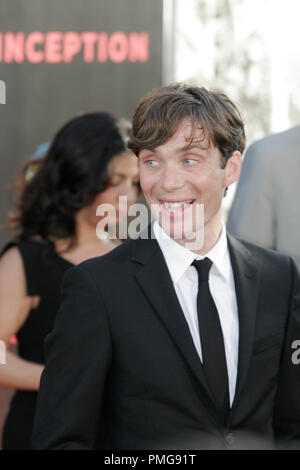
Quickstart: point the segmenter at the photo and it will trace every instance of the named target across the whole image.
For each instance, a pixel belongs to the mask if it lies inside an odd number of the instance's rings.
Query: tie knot
[[[198,277],[199,281],[208,281],[209,277],[209,272],[212,265],[212,261],[208,258],[204,258],[203,260],[194,260],[192,264],[197,270],[198,274]]]

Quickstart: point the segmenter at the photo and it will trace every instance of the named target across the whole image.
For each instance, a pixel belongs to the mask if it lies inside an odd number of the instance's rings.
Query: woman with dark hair
[[[125,214],[118,206],[119,196],[127,196],[128,206],[134,203],[139,191],[138,168],[136,157],[126,149],[126,137],[118,122],[109,113],[99,112],[76,117],[62,127],[53,140],[45,157],[41,159],[37,172],[24,186],[20,199],[17,213],[14,218],[15,239],[4,247],[0,264],[0,338],[8,344],[12,335],[17,335],[19,356],[7,351],[5,364],[0,367],[0,385],[16,389],[4,427],[3,449],[29,449],[38,388],[44,362],[43,342],[46,336],[52,329],[59,306],[61,282],[66,270],[86,259],[105,254],[118,244],[118,240],[97,236],[96,227],[100,219],[95,213],[99,204],[111,204],[115,211],[107,223],[116,225]]]

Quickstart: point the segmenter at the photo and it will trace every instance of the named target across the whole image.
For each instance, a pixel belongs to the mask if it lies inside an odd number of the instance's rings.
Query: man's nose
[[[182,174],[180,170],[174,165],[170,166],[166,166],[162,175],[161,180],[161,185],[163,189],[170,192],[178,189],[183,187],[184,183],[184,179]]]

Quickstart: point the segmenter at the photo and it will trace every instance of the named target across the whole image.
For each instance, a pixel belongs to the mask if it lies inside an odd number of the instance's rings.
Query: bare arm
[[[13,247],[4,254],[0,261],[0,339],[8,345],[11,336],[15,334],[25,322],[31,309],[37,300],[36,298],[27,296],[26,291],[26,282],[22,258],[17,248]],[[20,358],[15,354],[10,352],[7,347],[6,358],[6,364],[0,364],[0,385],[17,389],[30,390],[38,390],[39,386],[40,378],[43,368],[40,364],[30,362]]]

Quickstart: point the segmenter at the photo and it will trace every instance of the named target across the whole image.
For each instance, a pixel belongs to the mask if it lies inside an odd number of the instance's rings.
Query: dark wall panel
[[[0,104],[0,220],[3,225],[11,198],[9,188],[23,162],[34,151],[38,144],[48,139],[67,120],[79,112],[103,109],[130,117],[135,104],[150,89],[161,84],[162,46],[162,0],[26,0],[0,0],[0,79],[6,84],[6,104]],[[1,229],[0,242],[4,241],[8,235]]]

